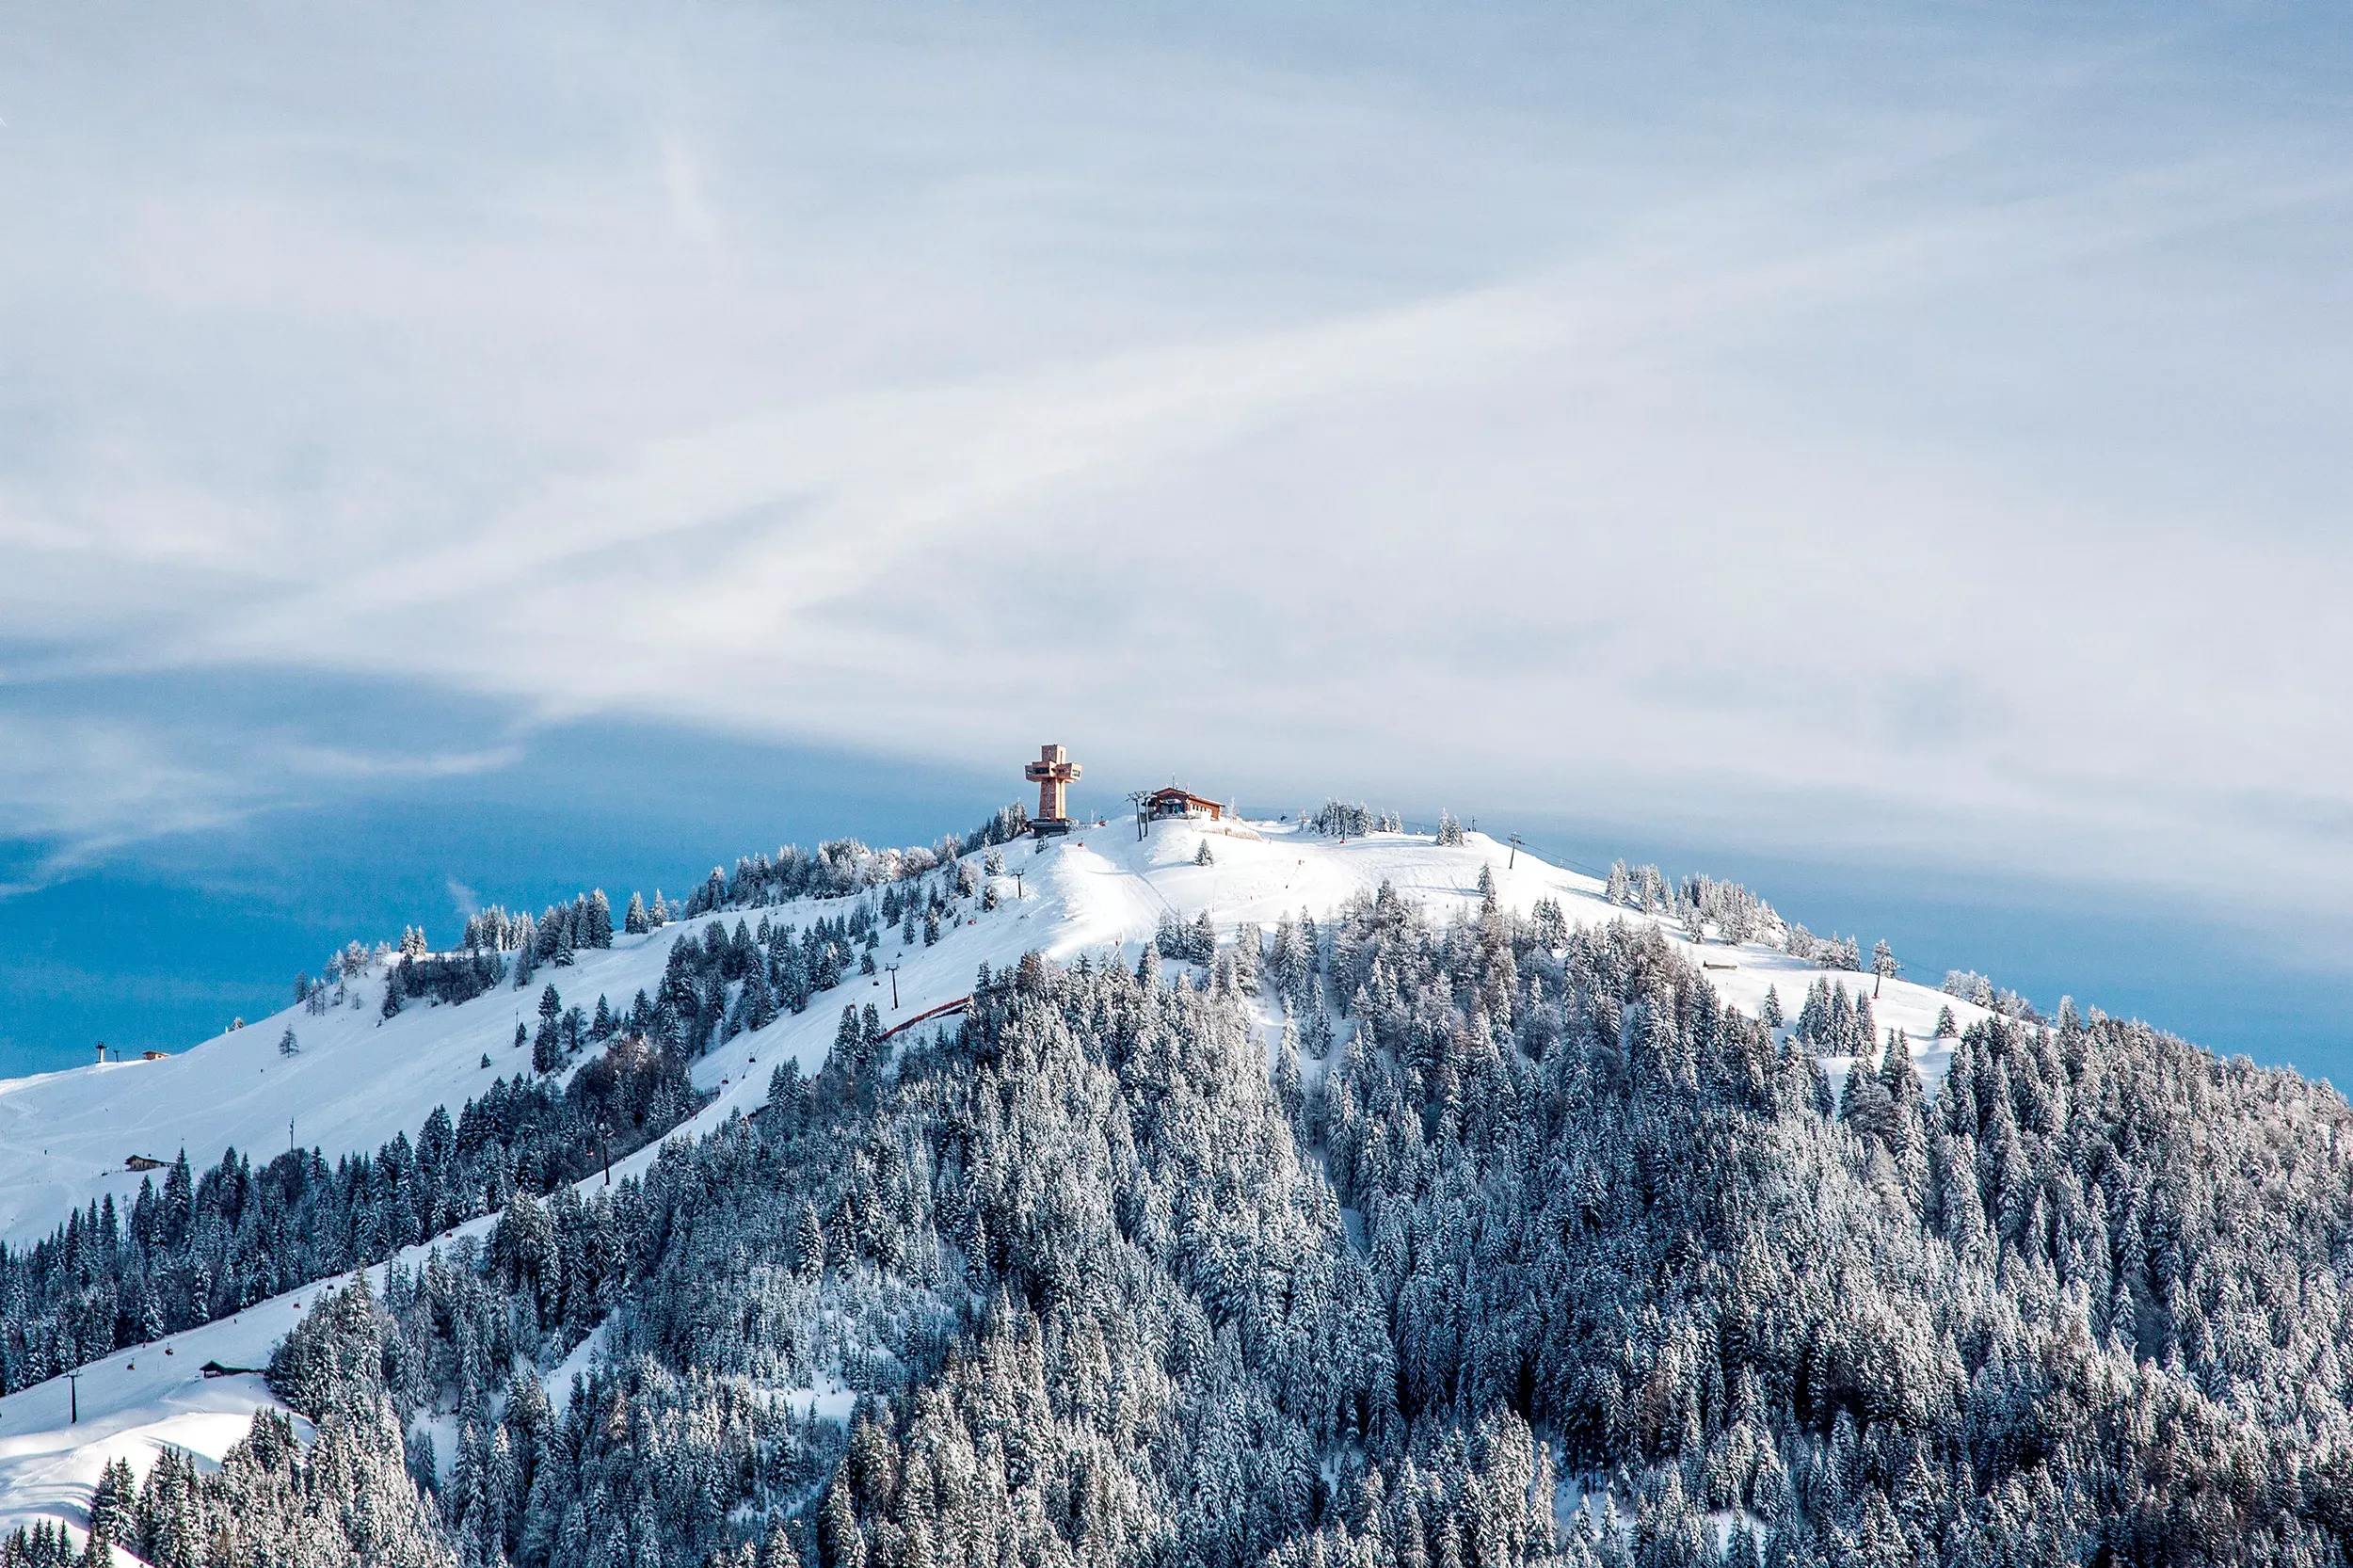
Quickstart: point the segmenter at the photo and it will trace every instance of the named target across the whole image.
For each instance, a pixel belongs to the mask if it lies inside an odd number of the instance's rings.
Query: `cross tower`
[[[1031,823],[1032,832],[1039,836],[1067,833],[1072,825],[1066,812],[1065,793],[1068,784],[1080,778],[1081,766],[1070,760],[1064,745],[1042,744],[1039,760],[1025,765],[1025,778],[1039,785],[1039,807]]]

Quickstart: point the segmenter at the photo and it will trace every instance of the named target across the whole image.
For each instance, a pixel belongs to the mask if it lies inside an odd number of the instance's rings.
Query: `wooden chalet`
[[[1147,821],[1205,817],[1212,821],[1221,821],[1227,808],[1225,804],[1193,793],[1175,784],[1144,794],[1139,804],[1140,814]]]

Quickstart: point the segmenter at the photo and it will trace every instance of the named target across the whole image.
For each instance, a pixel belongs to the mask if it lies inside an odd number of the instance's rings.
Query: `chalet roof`
[[[1172,784],[1150,792],[1145,797],[1147,801],[1181,800],[1205,805],[1223,805],[1223,803],[1193,792],[1179,786]]]

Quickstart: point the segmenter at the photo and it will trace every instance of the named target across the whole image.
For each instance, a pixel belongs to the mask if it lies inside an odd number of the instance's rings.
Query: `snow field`
[[[998,909],[969,916],[929,948],[886,934],[876,960],[898,966],[895,1007],[889,974],[850,975],[806,1010],[728,1042],[693,1064],[693,1081],[717,1098],[670,1137],[695,1137],[764,1103],[769,1073],[788,1057],[813,1073],[830,1049],[841,1006],[873,1004],[888,1025],[969,993],[980,964],[998,970],[1034,949],[1058,961],[1108,952],[1129,964],[1167,912],[1188,920],[1208,909],[1223,938],[1307,910],[1319,919],[1385,881],[1440,922],[1478,904],[1480,871],[1491,870],[1501,904],[1523,913],[1549,896],[1577,927],[1617,920],[1657,924],[1730,1003],[1754,1014],[1770,985],[1793,1018],[1808,986],[1825,976],[1868,994],[1871,977],[1820,969],[1762,946],[1693,945],[1676,923],[1609,904],[1601,883],[1471,832],[1460,847],[1404,833],[1326,840],[1289,824],[1163,822],[1140,839],[1132,824],[1090,827],[1062,840],[1007,845]],[[579,954],[571,968],[542,967],[524,991],[503,986],[456,1008],[416,1002],[379,1023],[380,976],[353,985],[360,1003],[313,1016],[296,1006],[162,1061],[109,1064],[0,1082],[0,1240],[25,1245],[104,1193],[127,1204],[142,1178],[122,1166],[134,1153],[169,1161],[183,1147],[200,1172],[233,1146],[264,1161],[296,1140],[336,1158],[416,1130],[437,1104],[456,1112],[497,1079],[528,1070],[528,1049],[512,1046],[516,1022],[534,1023],[539,987],[552,982],[568,1004],[606,995],[616,1008],[659,984],[671,944],[714,921],[808,922],[848,910],[852,898],[699,917]],[[105,1463],[120,1454],[141,1472],[166,1443],[215,1461],[273,1400],[259,1376],[201,1377],[204,1362],[260,1368],[320,1286],[310,1285],[216,1322],[94,1362],[79,1374],[80,1423],[68,1424],[70,1391],[63,1376],[0,1400],[0,1532],[42,1515],[82,1526],[90,1491]],[[1904,1029],[1931,1092],[1951,1056],[1932,1036],[1938,1013],[1948,1005],[1964,1027],[1984,1010],[1913,983],[1893,980],[1874,1003],[1880,1026]],[[545,1378],[559,1408],[598,1341],[594,1337]],[[658,1154],[658,1143],[616,1163],[616,1177],[642,1171]],[[827,1415],[847,1400],[840,1390],[811,1390],[807,1397]],[[280,1058],[277,1041],[291,1025],[301,1053]],[[1835,1088],[1850,1063],[1825,1058]],[[448,1234],[402,1255],[410,1265]],[[449,1235],[488,1232],[488,1216]],[[1205,840],[1215,864],[1194,864]],[[1271,1049],[1280,1020],[1263,1022]]]

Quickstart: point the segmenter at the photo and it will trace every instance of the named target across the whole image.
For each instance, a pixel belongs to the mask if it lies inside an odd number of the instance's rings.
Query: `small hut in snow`
[[[1140,814],[1147,821],[1205,817],[1212,821],[1221,821],[1227,808],[1225,804],[1197,795],[1174,784],[1145,793],[1139,803]]]

